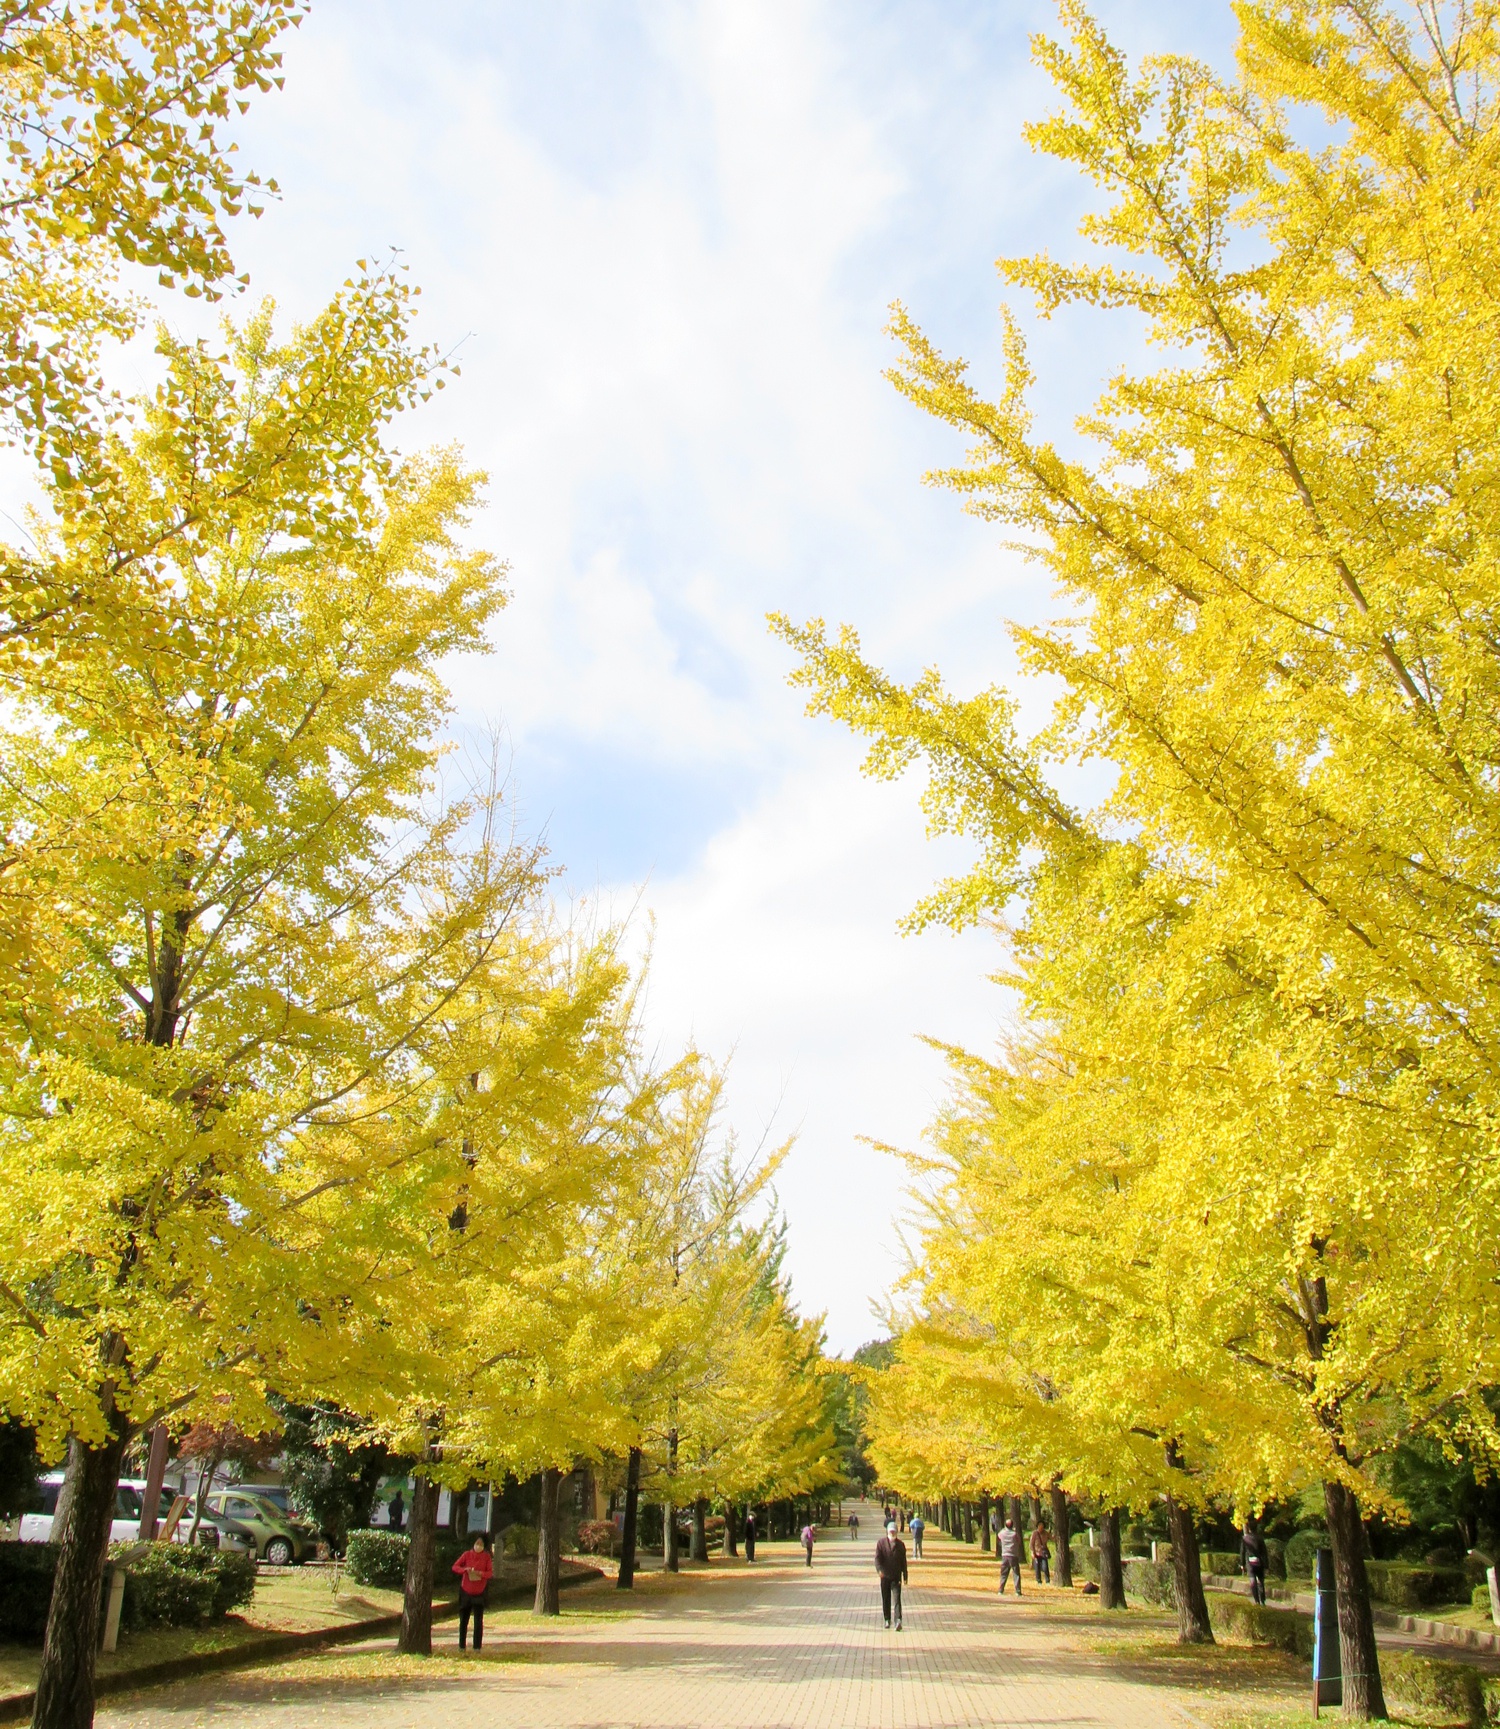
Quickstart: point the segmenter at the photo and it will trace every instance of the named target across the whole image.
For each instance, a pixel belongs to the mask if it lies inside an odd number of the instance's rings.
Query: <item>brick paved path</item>
[[[484,1660],[460,1672],[445,1662],[442,1674],[343,1678],[314,1661],[209,1679],[107,1703],[98,1716],[101,1729],[188,1729],[188,1725],[244,1725],[244,1729],[298,1729],[305,1724],[363,1729],[450,1729],[455,1723],[499,1729],[849,1729],[925,1729],[929,1726],[1066,1725],[1071,1729],[1153,1729],[1195,1723],[1167,1693],[1118,1676],[1107,1660],[1077,1650],[1033,1607],[943,1587],[944,1559],[959,1560],[954,1545],[929,1542],[929,1560],[913,1564],[903,1633],[882,1629],[872,1553],[874,1517],[857,1544],[831,1532],[819,1546],[811,1572],[779,1544],[754,1569],[697,1580],[675,1595],[640,1599],[638,1611],[613,1620],[569,1615],[552,1625],[506,1617],[489,1630]],[[612,1610],[621,1598],[601,1591],[586,1604]],[[456,1637],[448,1623],[439,1642],[450,1649]]]

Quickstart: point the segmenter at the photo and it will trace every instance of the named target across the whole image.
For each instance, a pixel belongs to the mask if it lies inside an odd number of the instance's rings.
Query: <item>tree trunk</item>
[[[170,1437],[165,1424],[159,1424],[152,1428],[141,1519],[138,1535],[140,1541],[154,1541],[160,1524],[160,1503],[165,1471],[168,1460]]]
[[[982,1496],[979,1505],[980,1537],[981,1552],[988,1554],[991,1550],[990,1512],[990,1498],[987,1494]]]
[[[694,1502],[691,1541],[689,1558],[694,1561],[707,1563],[708,1555],[706,1533],[707,1499],[700,1497]]]
[[[559,1589],[561,1524],[559,1499],[560,1471],[556,1466],[549,1466],[542,1472],[538,1534],[535,1595],[533,1614],[556,1617],[560,1612]]]
[[[676,1516],[676,1506],[671,1502],[665,1502],[663,1506],[663,1565],[666,1570],[675,1572],[680,1570],[679,1541]]]
[[[966,1500],[962,1505],[963,1531],[963,1539],[966,1544],[972,1544],[974,1538],[972,1514],[972,1504]]]
[[[415,1475],[409,1524],[409,1547],[404,1583],[402,1624],[398,1640],[398,1651],[410,1654],[431,1655],[432,1612],[438,1485],[419,1472]]]
[[[737,1558],[739,1553],[738,1544],[738,1530],[735,1504],[731,1501],[725,1501],[725,1552],[727,1556]]]
[[[1123,1580],[1119,1508],[1109,1508],[1102,1512],[1099,1520],[1098,1535],[1100,1570],[1100,1602],[1103,1609],[1126,1609],[1126,1603]]]
[[[77,1445],[77,1468],[66,1524],[60,1541],[32,1721],[36,1729],[91,1729],[94,1713],[95,1662],[100,1640],[103,1575],[121,1465],[129,1435],[124,1422],[115,1415],[108,1441],[98,1449]],[[70,1473],[75,1465],[70,1447]]]
[[[1360,1720],[1383,1719],[1387,1716],[1373,1624],[1370,1595],[1364,1555],[1364,1537],[1357,1497],[1341,1483],[1329,1481],[1324,1484],[1327,1523],[1334,1563],[1342,1674],[1343,1715]]]
[[[1054,1483],[1049,1488],[1054,1540],[1057,1548],[1057,1555],[1054,1578],[1059,1587],[1071,1589],[1073,1584],[1071,1565],[1069,1504],[1067,1494],[1058,1484]]]
[[[1198,1544],[1191,1510],[1169,1495],[1166,1499],[1173,1554],[1174,1579],[1178,1610],[1179,1643],[1215,1643],[1202,1586]]]
[[[640,1447],[632,1447],[629,1452],[620,1562],[616,1588],[624,1590],[632,1590],[636,1557],[637,1529],[642,1456]]]

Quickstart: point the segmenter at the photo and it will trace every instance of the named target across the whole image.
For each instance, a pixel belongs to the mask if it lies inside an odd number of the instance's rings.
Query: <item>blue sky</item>
[[[914,1146],[943,1092],[942,1064],[918,1035],[986,1046],[1011,1010],[986,977],[998,958],[985,935],[898,937],[896,921],[963,850],[923,839],[916,787],[862,780],[855,741],[803,716],[785,652],[765,631],[767,610],[855,623],[873,654],[905,676],[934,661],[965,689],[1012,674],[1003,620],[1044,615],[1046,583],[920,476],[960,451],[884,383],[886,307],[901,298],[945,349],[968,356],[981,383],[997,378],[997,254],[1070,247],[1089,189],[1025,147],[1019,128],[1051,105],[1026,39],[1053,24],[1049,5],[752,0],[568,4],[318,0],[285,49],[286,90],[258,103],[239,135],[246,160],[281,181],[282,199],[235,236],[240,265],[293,316],[313,310],[361,258],[399,247],[423,291],[423,335],[459,352],[464,376],[402,432],[413,445],[459,439],[492,481],[479,537],[511,564],[514,600],[495,626],[493,652],[451,668],[460,731],[503,730],[521,826],[546,833],[574,894],[633,918],[653,949],[649,1026],[668,1052],[692,1036],[732,1064],[731,1109],[742,1143],[798,1136],[778,1186],[790,1223],[790,1268],[803,1307],[827,1311],[832,1347],[846,1351],[880,1330],[870,1308],[899,1272],[903,1172],[860,1137]],[[1059,438],[1136,339],[1129,327],[1070,316],[1033,329],[1039,418]],[[1113,36],[1132,54],[1172,49],[1227,63],[1233,32],[1227,5],[1101,5]]]

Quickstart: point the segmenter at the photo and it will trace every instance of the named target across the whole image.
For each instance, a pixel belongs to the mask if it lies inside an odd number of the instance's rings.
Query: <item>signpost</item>
[[[1321,1705],[1342,1704],[1341,1660],[1333,1556],[1330,1549],[1321,1548],[1316,1551],[1313,1674],[1313,1715],[1316,1720]]]

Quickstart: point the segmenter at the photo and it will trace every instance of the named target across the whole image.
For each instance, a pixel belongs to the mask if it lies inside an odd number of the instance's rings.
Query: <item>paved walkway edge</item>
[[[97,1677],[95,1699],[215,1672],[245,1668],[348,1643],[356,1643],[399,1631],[403,1615],[393,1614],[302,1633],[277,1634],[222,1650],[185,1656]],[[35,1691],[0,1697],[0,1723],[25,1722],[32,1716]],[[516,1586],[497,1594],[489,1603],[492,1608],[524,1601],[534,1596],[534,1586]],[[589,1567],[563,1575],[558,1582],[560,1590],[606,1576],[602,1569]],[[433,1606],[433,1622],[457,1618],[459,1604],[455,1601]]]

